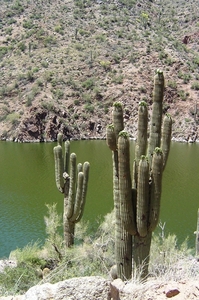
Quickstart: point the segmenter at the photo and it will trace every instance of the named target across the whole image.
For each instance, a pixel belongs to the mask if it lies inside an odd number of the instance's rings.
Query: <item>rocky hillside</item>
[[[105,134],[105,129],[111,118],[111,108],[114,101],[121,101],[124,105],[126,125],[132,138],[136,136],[136,128],[138,103],[142,100],[147,101],[150,110],[154,71],[158,68],[163,70],[166,78],[165,91],[164,113],[169,112],[174,119],[173,132],[173,138],[193,141],[197,139],[199,115],[197,102],[199,91],[199,11],[195,1],[180,0],[176,1],[166,0],[111,0],[54,0],[33,0],[0,0],[0,59],[1,70],[0,93],[0,138],[18,141],[35,141],[54,140],[58,131],[62,130],[66,137],[71,137],[75,139],[92,138],[103,138]]]

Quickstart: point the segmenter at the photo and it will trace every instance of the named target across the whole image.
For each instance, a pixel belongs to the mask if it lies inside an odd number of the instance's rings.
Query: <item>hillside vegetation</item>
[[[114,101],[120,101],[124,104],[126,124],[131,136],[136,138],[137,116],[138,101],[144,100],[151,106],[151,101],[154,71],[158,68],[163,69],[166,79],[164,113],[169,112],[174,119],[173,132],[173,137],[178,139],[196,140],[198,132],[198,111],[197,102],[199,86],[199,18],[199,10],[194,0],[189,1],[153,0],[149,1],[123,0],[114,1],[104,0],[45,1],[21,0],[0,0],[0,27],[1,31],[0,40],[0,59],[1,70],[0,93],[0,138],[23,141],[34,140],[55,140],[59,129],[67,136],[75,139],[86,138],[104,138],[106,125],[110,122],[112,105]]]

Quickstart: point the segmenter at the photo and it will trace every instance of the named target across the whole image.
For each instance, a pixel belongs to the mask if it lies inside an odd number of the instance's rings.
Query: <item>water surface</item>
[[[45,203],[57,203],[58,212],[62,215],[63,200],[63,196],[56,188],[54,178],[54,170],[53,147],[56,145],[52,143],[34,144],[22,144],[7,142],[0,142],[0,244],[0,257],[8,256],[11,250],[24,246],[29,242],[39,240],[43,241],[45,237],[44,215],[46,215],[47,210]],[[194,247],[195,237],[193,233],[196,229],[197,210],[199,205],[198,194],[199,196],[199,187],[198,182],[199,166],[197,157],[199,152],[199,145],[195,144],[188,144],[172,143],[171,150],[167,166],[164,173],[163,180],[162,204],[160,218],[162,223],[166,222],[166,232],[176,233],[180,243],[189,235],[189,245]],[[112,176],[112,165],[111,152],[107,147],[105,141],[75,141],[71,143],[71,151],[76,152],[78,162],[89,161],[91,166],[87,199],[83,220],[89,220],[94,229],[100,217],[111,211],[113,207]],[[132,158],[134,151],[134,143],[132,142],[131,146]]]

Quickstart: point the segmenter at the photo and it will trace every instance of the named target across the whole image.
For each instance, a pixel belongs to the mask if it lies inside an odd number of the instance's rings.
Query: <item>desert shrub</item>
[[[165,235],[164,232],[165,223],[162,227],[160,224],[162,230],[160,234],[155,234],[152,241],[150,259],[150,271],[153,276],[157,277],[161,277],[168,280],[180,280],[184,278],[189,277],[192,272],[193,262],[190,258],[193,250],[188,248],[188,242],[187,238],[180,246],[179,244],[176,235],[172,234]]]
[[[27,95],[26,104],[27,107],[30,107],[31,106],[34,99],[34,95],[35,94],[31,93]]]
[[[86,103],[84,106],[84,110],[88,112],[93,113],[95,109],[93,105],[89,103]]]
[[[186,100],[189,95],[189,93],[184,91],[185,90],[181,90],[177,92],[179,93],[178,94],[180,98],[184,101],[186,101]]]
[[[38,265],[45,265],[45,261],[39,258],[39,254],[41,249],[41,246],[39,241],[35,241],[37,242],[32,242],[21,249],[19,248],[15,250],[10,253],[10,259],[13,259],[17,261],[18,265],[26,264],[27,265],[29,264],[33,266]]]
[[[113,76],[112,79],[112,83],[117,84],[122,84],[123,82],[123,80],[124,78],[122,74],[121,74],[117,76]]]
[[[8,51],[8,47],[5,46],[1,46],[0,49],[0,59],[4,58],[2,57],[6,55]]]
[[[61,260],[64,253],[63,252],[63,239],[60,234],[61,222],[61,218],[57,213],[56,209],[56,205],[54,202],[52,205],[46,204],[47,210],[47,215],[43,217],[45,222],[46,228],[46,232],[47,236],[43,249],[49,249],[46,251],[48,257]]]
[[[27,29],[30,29],[34,27],[34,25],[32,21],[30,20],[25,20],[23,23],[23,27]]]
[[[53,283],[67,278],[85,276],[94,276],[96,275],[107,276],[112,265],[114,265],[114,213],[112,212],[105,216],[103,221],[95,233],[91,232],[91,227],[89,226],[89,222],[82,221],[76,224],[76,228],[75,237],[76,246],[65,250],[64,258],[63,259],[57,268],[52,271],[43,281]]]
[[[199,82],[196,81],[192,83],[191,88],[195,90],[199,90]]]
[[[12,125],[17,125],[19,122],[20,115],[17,113],[10,113],[12,114],[8,114],[6,118],[6,120],[12,123]]]
[[[1,288],[0,291],[0,295],[3,296],[19,294],[23,294],[32,286],[37,284],[40,280],[40,279],[37,274],[36,269],[31,266],[31,265],[23,263],[24,264],[20,264],[16,267],[12,268],[7,267],[2,274],[1,272],[0,275],[0,284]]]
[[[101,223],[95,231],[91,230],[91,223],[83,221],[77,223],[75,235],[75,246],[67,249],[64,248],[62,235],[60,235],[61,218],[57,213],[56,208],[56,204],[51,205],[47,205],[48,210],[45,219],[47,237],[43,246],[38,242],[32,243],[21,249],[17,249],[11,253],[10,258],[17,260],[17,267],[13,268],[5,268],[4,273],[0,273],[0,296],[5,295],[22,294],[33,285],[46,282],[54,283],[68,278],[86,276],[100,276],[109,277],[110,268],[115,264],[115,251],[114,247],[115,225],[114,211],[106,215]],[[164,232],[165,226],[160,224],[161,231],[153,235],[151,250],[149,271],[150,276],[164,280],[180,280],[188,278],[196,278],[198,274],[199,268],[194,259],[191,255],[193,251],[188,248],[187,239],[180,246],[176,236],[170,234],[166,236]],[[49,265],[51,261],[55,262],[51,270],[42,280],[39,277],[42,273],[43,268]],[[134,281],[139,280],[139,270],[135,270]]]
[[[175,89],[177,88],[177,84],[176,81],[170,80],[169,80],[167,84],[168,86],[169,87]]]
[[[26,46],[24,42],[19,42],[17,46],[19,50],[21,50],[23,53],[25,51],[27,47]]]
[[[82,82],[82,87],[88,90],[93,89],[95,85],[95,81],[94,78],[90,78],[86,79],[86,80]]]

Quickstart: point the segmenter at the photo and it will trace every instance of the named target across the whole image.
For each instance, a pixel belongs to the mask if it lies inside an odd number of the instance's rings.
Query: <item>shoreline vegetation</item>
[[[88,234],[88,222],[80,222],[77,227],[76,234],[76,242],[74,246],[66,250],[63,246],[63,240],[57,231],[60,224],[55,213],[47,216],[51,221],[50,230],[43,246],[37,242],[29,244],[23,248],[11,252],[9,259],[0,260],[0,297],[14,295],[20,295],[24,294],[33,286],[48,283],[54,284],[67,279],[79,277],[94,276],[99,276],[103,278],[108,282],[113,282],[117,277],[114,271],[114,215],[113,212],[106,215],[103,222],[99,226],[96,232],[92,236]],[[199,278],[199,257],[195,256],[195,250],[188,248],[186,239],[181,245],[178,245],[176,236],[168,234],[166,237],[164,230],[165,228],[160,224],[158,233],[153,235],[152,246],[149,269],[149,275],[147,279],[141,281],[141,276],[142,268],[134,273],[132,279],[126,282],[141,292],[143,287],[148,285],[155,280],[159,286],[164,282],[170,282],[177,283],[189,281],[194,282]],[[61,260],[58,252],[63,254]]]

